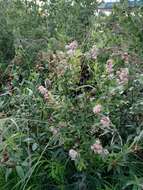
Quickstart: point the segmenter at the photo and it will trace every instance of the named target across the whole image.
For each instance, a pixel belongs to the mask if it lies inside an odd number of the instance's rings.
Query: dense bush
[[[9,61],[13,59],[15,55],[14,38],[14,36],[11,29],[10,28],[7,23],[7,21],[3,12],[0,9],[0,64],[1,62],[0,67],[0,90],[1,92],[1,87],[5,80],[6,80],[7,72],[8,65]],[[2,8],[1,4],[0,7]]]
[[[1,82],[0,101],[0,190],[25,190],[51,190],[68,190],[72,189],[82,190],[86,189],[95,190],[140,190],[143,188],[142,177],[143,169],[142,165],[143,157],[143,143],[142,139],[143,133],[142,129],[143,125],[142,114],[143,89],[142,58],[143,54],[142,49],[142,9],[138,8],[130,11],[126,3],[123,5],[115,8],[109,16],[102,14],[94,16],[94,1],[73,1],[73,5],[68,1],[53,1],[49,4],[43,0],[42,9],[42,13],[39,6],[35,2],[13,1],[12,0],[5,11],[5,18],[14,36],[15,42],[11,36],[10,40],[14,41],[16,55],[12,61],[7,60],[8,68],[6,80]],[[87,24],[89,29],[88,33],[81,27]],[[54,11],[52,15],[47,13],[47,7]],[[67,21],[76,12],[73,22]],[[0,63],[2,67],[5,63],[3,58]],[[17,15],[12,21],[11,16],[13,14]],[[67,13],[67,20],[64,20]],[[12,53],[13,47],[10,52]]]
[[[7,22],[3,14],[0,11],[0,29],[1,27],[0,34],[0,60],[2,61],[6,61],[11,60],[14,56],[14,37],[11,30],[10,29],[7,24]]]

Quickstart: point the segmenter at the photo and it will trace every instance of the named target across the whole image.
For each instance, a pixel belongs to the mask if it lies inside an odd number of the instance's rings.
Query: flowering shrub
[[[132,34],[129,45],[124,39],[124,35],[116,36],[115,29],[121,25],[127,33],[127,37],[131,32],[120,19],[127,19],[129,26],[132,21],[124,15],[119,18],[116,10],[109,17],[99,16],[96,27],[99,29],[91,28],[91,39],[87,39],[86,47],[83,47],[81,43],[74,40],[65,40],[61,48],[52,49],[49,41],[48,49],[33,51],[34,57],[30,58],[24,49],[17,47],[16,54],[9,72],[10,77],[2,86],[0,93],[0,163],[1,167],[0,172],[0,189],[12,189],[16,190],[25,189],[57,189],[66,190],[70,189],[111,190],[127,190],[142,189],[142,175],[143,171],[142,164],[143,155],[142,140],[143,133],[142,128],[142,97],[143,93],[142,86],[143,82],[142,65],[138,63],[142,60],[142,53],[138,47],[134,49]],[[114,25],[107,28],[104,26],[114,20]],[[28,72],[22,79],[19,75]],[[139,33],[132,33],[135,37]],[[24,61],[27,61],[23,67]]]

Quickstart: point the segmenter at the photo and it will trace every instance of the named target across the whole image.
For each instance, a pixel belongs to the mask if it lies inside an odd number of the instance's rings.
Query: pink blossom
[[[89,54],[92,59],[97,59],[97,57],[98,51],[96,46],[95,45],[90,49]]]
[[[75,50],[70,49],[70,50],[67,51],[67,53],[70,57],[75,55]]]
[[[99,104],[98,104],[93,108],[93,112],[96,114],[100,113],[102,109],[102,106]]]
[[[109,153],[107,149],[104,149],[99,139],[97,140],[96,141],[92,146],[91,144],[91,150],[96,154],[98,154],[102,156],[103,157],[107,156]]]
[[[73,41],[69,44],[64,47],[68,50],[76,50],[78,46],[78,44],[76,40]]]
[[[65,47],[67,51],[67,54],[70,56],[74,56],[75,53],[78,46],[78,44],[76,40],[67,45]]]
[[[47,93],[45,94],[44,95],[44,99],[47,100],[49,99],[49,94]]]
[[[41,85],[41,86],[38,87],[38,91],[43,95],[45,100],[48,100],[49,96],[48,91],[45,87]]]
[[[109,117],[105,116],[103,116],[100,121],[101,124],[105,127],[109,127],[109,126],[111,122]]]
[[[124,84],[128,83],[128,78],[129,72],[128,68],[121,68],[120,70],[116,72],[118,79],[117,77],[117,82],[120,84]]]
[[[38,91],[43,95],[47,94],[48,93],[47,89],[43,86],[42,85],[38,87]]]
[[[76,160],[78,156],[78,152],[73,149],[70,149],[69,151],[69,155],[71,159],[72,160]]]
[[[106,68],[108,73],[111,74],[113,71],[113,60],[111,59],[110,58],[107,62]]]
[[[92,145],[91,146],[91,150],[95,152],[94,153],[98,154],[102,154],[103,150],[103,148],[100,141],[98,140]]]

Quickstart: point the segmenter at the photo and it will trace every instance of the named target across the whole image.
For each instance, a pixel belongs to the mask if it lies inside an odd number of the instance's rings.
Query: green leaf
[[[18,175],[22,180],[24,176],[25,175],[22,167],[20,166],[16,166],[16,170]]]
[[[37,149],[38,145],[39,144],[35,143],[32,145],[32,150],[35,151]]]
[[[12,168],[7,168],[9,169],[6,169],[5,178],[7,182],[8,180],[9,175],[12,173]]]

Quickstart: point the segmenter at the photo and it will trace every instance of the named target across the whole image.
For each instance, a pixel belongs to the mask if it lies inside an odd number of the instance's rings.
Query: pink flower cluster
[[[103,107],[99,104],[97,104],[97,105],[93,107],[93,113],[98,114],[101,112],[102,108]]]
[[[110,118],[106,116],[103,116],[100,121],[100,123],[101,123],[103,127],[109,127],[111,123]]]
[[[76,50],[78,47],[78,42],[75,40],[73,41],[69,44],[65,46],[66,50],[67,50],[67,54],[70,56],[73,56],[74,55]]]
[[[106,116],[102,116],[100,122],[101,123],[103,127],[109,127],[111,123],[110,118]],[[94,106],[93,109],[93,113],[95,114],[99,114],[102,110],[102,106],[99,104],[98,104]]]
[[[123,84],[123,85],[128,83],[129,78],[128,80],[129,76],[128,78],[129,72],[128,68],[121,68],[120,70],[116,72],[118,78],[117,81],[119,84]]]
[[[99,139],[97,140],[96,141],[92,146],[91,144],[91,150],[96,154],[102,155],[103,156],[108,154],[109,153],[107,149],[104,149]]]
[[[102,154],[103,150],[102,144],[101,144],[100,140],[96,140],[96,141],[92,146],[91,144],[91,149],[94,153],[98,154]]]
[[[40,85],[38,88],[38,91],[43,95],[45,100],[47,100],[49,96],[48,95],[48,91],[44,86]]]
[[[89,59],[97,60],[95,59],[97,59],[98,51],[97,47],[95,45],[88,51],[90,52],[85,53],[86,57]]]
[[[113,61],[114,60],[110,59],[107,61],[106,68],[107,71],[110,75],[113,71]]]
[[[96,46],[93,46],[90,51],[90,55],[92,59],[97,59],[98,50],[97,50]]]

